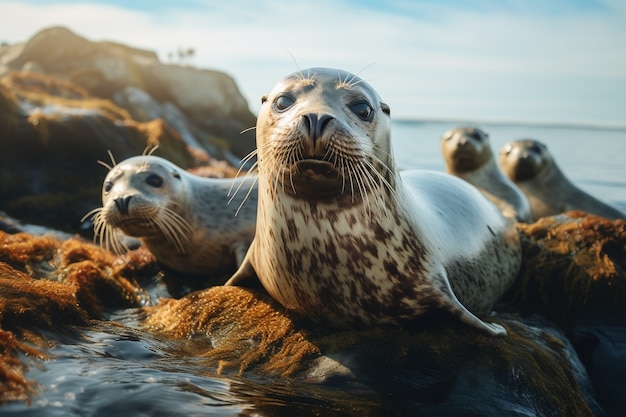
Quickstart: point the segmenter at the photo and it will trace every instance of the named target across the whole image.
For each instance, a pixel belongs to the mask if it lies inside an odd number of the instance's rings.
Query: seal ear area
[[[390,116],[390,106],[387,104],[383,102],[379,102],[380,107],[383,113],[387,115],[388,116]]]

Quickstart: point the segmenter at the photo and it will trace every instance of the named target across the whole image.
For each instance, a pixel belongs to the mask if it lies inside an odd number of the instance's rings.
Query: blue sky
[[[201,0],[157,1],[100,0],[87,1],[0,0],[0,41],[12,43],[23,42],[45,26],[62,25],[91,40],[112,40],[156,51],[164,62],[179,47],[193,47],[196,52],[192,62],[195,66],[221,70],[233,76],[253,111],[257,112],[261,96],[283,76],[301,67],[328,66],[358,72],[375,87],[396,118],[429,118],[483,121],[562,122],[617,125],[626,126],[626,2],[622,0],[495,0],[357,1],[320,0],[304,2],[289,0]]]

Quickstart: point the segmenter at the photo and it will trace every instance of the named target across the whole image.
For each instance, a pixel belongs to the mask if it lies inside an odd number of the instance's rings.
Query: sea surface
[[[533,139],[544,143],[563,172],[575,185],[597,198],[626,211],[626,128],[610,128],[555,125],[539,125],[449,122],[437,121],[395,121],[392,126],[392,138],[396,159],[401,169],[428,169],[444,171],[445,167],[440,148],[441,135],[450,128],[468,126],[477,127],[489,134],[492,150],[496,157],[507,142],[522,139]]]
[[[40,383],[40,394],[29,404],[18,402],[0,407],[0,416],[233,416],[239,415],[262,416],[367,415],[367,405],[312,385],[292,383],[278,379],[268,380],[262,376],[228,377],[217,375],[214,369],[207,369],[195,360],[164,341],[138,329],[139,312],[130,309],[110,317],[111,321],[98,324],[78,338],[69,338],[51,349],[54,359],[30,367],[28,377]],[[626,130],[558,126],[509,125],[484,123],[474,125],[489,133],[495,154],[509,141],[524,138],[537,139],[547,144],[564,173],[578,186],[597,197],[626,210]],[[440,137],[447,129],[468,124],[451,122],[409,122],[397,121],[392,124],[395,156],[403,170],[413,168],[445,170],[440,150]]]

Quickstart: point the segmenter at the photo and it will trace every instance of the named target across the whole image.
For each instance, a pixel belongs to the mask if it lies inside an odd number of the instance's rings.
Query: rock
[[[196,139],[201,143],[216,146],[241,158],[254,150],[254,133],[240,134],[244,130],[255,125],[255,118],[231,77],[220,72],[160,63],[155,53],[111,42],[91,42],[62,27],[54,27],[40,31],[23,45],[16,45],[0,50],[0,76],[10,72],[32,68],[71,82],[83,88],[93,96],[112,100],[116,94],[128,87],[140,88],[161,104],[172,103],[184,114],[201,134]]]
[[[134,120],[127,111],[108,100],[91,96],[86,90],[70,82],[43,74],[15,72],[0,79],[0,130],[0,138],[3,148],[0,158],[0,179],[3,185],[0,189],[0,203],[7,213],[24,221],[90,237],[91,227],[81,225],[80,219],[90,210],[101,205],[101,189],[106,170],[98,164],[99,159],[108,162],[108,151],[118,160],[141,154],[150,145],[159,145],[158,154],[185,168],[201,165],[221,165],[203,150],[188,145],[177,131],[162,118],[141,122]]]
[[[75,343],[83,332],[98,332],[112,326],[108,321],[109,313],[122,320],[113,326],[127,331],[144,344],[159,343],[168,346],[168,357],[192,361],[197,372],[212,370],[223,377],[254,381],[270,391],[288,380],[293,394],[311,399],[320,395],[327,399],[329,408],[359,414],[365,410],[386,415],[557,415],[580,416],[603,415],[586,372],[563,332],[541,318],[502,314],[488,317],[508,328],[508,337],[496,338],[477,332],[444,313],[434,313],[424,317],[411,328],[380,328],[350,331],[336,331],[313,324],[281,307],[261,290],[233,287],[214,287],[193,292],[178,299],[172,299],[159,278],[164,273],[146,250],[139,249],[122,256],[115,256],[79,239],[57,240],[48,236],[37,237],[22,233],[12,235],[0,232],[0,364],[11,372],[0,372],[1,401],[37,398],[37,382],[24,377],[26,368],[47,357],[48,344]],[[272,405],[263,396],[257,398],[257,410],[272,410]],[[611,361],[623,359],[624,351],[616,351]],[[296,408],[291,411],[311,413],[315,408]],[[602,392],[597,398],[606,398],[607,392]],[[597,368],[604,376],[606,368]],[[32,355],[26,360],[21,353]]]
[[[35,237],[25,233],[9,234],[0,231],[0,403],[18,400],[28,400],[37,392],[38,384],[25,378],[26,369],[37,360],[50,359],[45,350],[55,338],[61,339],[69,334],[77,334],[77,327],[88,328],[91,319],[102,319],[106,309],[139,306],[145,302],[147,296],[138,285],[136,280],[153,273],[154,259],[146,253],[136,252],[125,258],[119,258],[94,246],[75,239],[60,241],[48,236]]]
[[[363,400],[377,398],[375,405],[381,414],[416,415],[594,415],[584,397],[598,411],[587,375],[570,345],[558,331],[546,324],[527,324],[516,318],[496,319],[510,331],[507,337],[495,338],[480,334],[450,317],[437,318],[421,329],[374,329],[355,331],[330,332],[304,324],[264,294],[236,287],[215,287],[175,300],[164,300],[160,305],[147,308],[148,316],[145,325],[163,335],[186,341],[192,355],[203,358],[207,365],[227,374],[230,367],[239,375],[254,374],[320,383],[334,390],[342,390]],[[206,338],[209,343],[199,343],[196,351],[188,341]]]
[[[524,311],[539,313],[567,329],[580,320],[587,320],[599,317],[603,322],[616,321],[620,324],[626,324],[626,220],[611,220],[577,211],[543,218],[532,224],[519,224],[524,250],[520,277],[505,298],[505,302]]]

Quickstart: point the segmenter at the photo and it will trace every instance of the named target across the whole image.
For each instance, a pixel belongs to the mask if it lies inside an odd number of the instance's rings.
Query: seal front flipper
[[[227,286],[238,286],[255,287],[260,284],[255,270],[250,260],[251,256],[249,250],[238,269],[224,285]]]
[[[445,295],[441,300],[437,300],[440,302],[439,307],[449,311],[463,322],[493,336],[506,336],[508,331],[502,326],[495,323],[486,323],[469,311],[456,297],[450,286],[448,279],[444,279],[439,282],[444,285],[440,288]],[[439,274],[437,277],[441,278]]]

